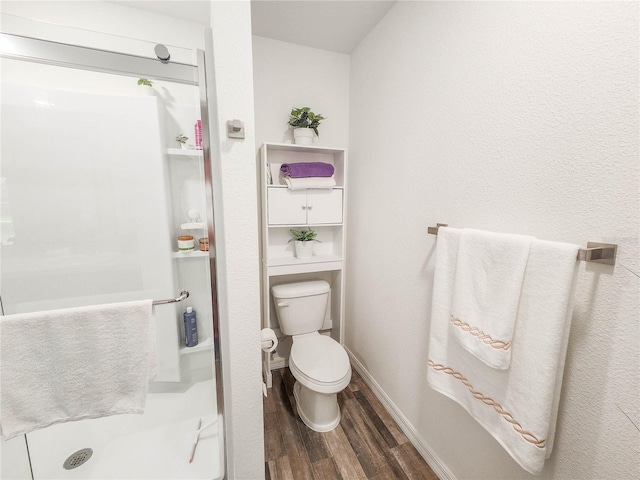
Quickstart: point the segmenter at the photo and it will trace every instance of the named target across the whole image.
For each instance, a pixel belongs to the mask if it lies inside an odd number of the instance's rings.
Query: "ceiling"
[[[306,46],[343,53],[350,53],[390,9],[395,1],[334,1],[302,0],[288,1],[252,0],[252,32],[256,35]]]
[[[373,0],[252,0],[252,33],[255,35],[320,49],[343,53],[350,53],[366,35],[392,7],[395,1]],[[113,0],[114,3],[150,11],[195,22],[204,25],[208,25],[209,13],[209,2],[200,0],[160,1],[138,0]]]

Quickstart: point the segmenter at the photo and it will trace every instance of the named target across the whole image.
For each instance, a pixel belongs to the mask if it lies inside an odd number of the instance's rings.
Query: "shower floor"
[[[27,435],[34,480],[51,479],[115,480],[120,479],[181,479],[179,480],[220,478],[220,448],[217,424],[202,432],[193,463],[188,463],[198,422],[202,418],[203,424],[216,418],[215,386],[212,380],[194,383],[185,392],[149,393],[144,415],[119,415],[97,419],[69,422],[52,426]],[[63,463],[70,455],[83,448],[93,448],[93,455],[86,463],[72,470],[63,470]]]

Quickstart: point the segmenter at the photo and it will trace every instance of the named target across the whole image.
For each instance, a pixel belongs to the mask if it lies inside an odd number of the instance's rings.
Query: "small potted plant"
[[[136,85],[144,87],[143,88],[143,92],[147,95],[152,96],[154,95],[153,82],[150,80],[146,78],[139,78]]]
[[[186,143],[188,139],[188,137],[183,134],[179,134],[176,138],[176,140],[179,144],[182,149],[188,149],[188,147]]]
[[[301,230],[289,229],[292,237],[288,242],[294,242],[296,257],[299,259],[310,259],[313,255],[313,243],[320,241],[316,239],[317,233],[310,228],[307,230]]]
[[[318,128],[321,121],[325,119],[321,114],[316,114],[308,107],[303,107],[301,108],[293,108],[291,111],[288,123],[289,126],[294,127],[294,143],[301,145],[311,145],[313,141],[313,136],[314,132],[319,137]]]

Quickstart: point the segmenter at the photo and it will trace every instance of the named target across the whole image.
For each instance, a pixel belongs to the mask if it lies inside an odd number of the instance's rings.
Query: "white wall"
[[[250,16],[250,5],[248,1],[232,2],[211,2],[211,23],[213,34],[213,53],[215,68],[215,110],[210,113],[211,120],[218,124],[218,146],[212,146],[213,170],[214,178],[220,178],[221,188],[214,192],[217,207],[216,236],[221,293],[220,315],[225,323],[221,327],[221,335],[226,337],[222,350],[224,374],[231,381],[225,384],[225,403],[228,439],[232,445],[228,455],[229,478],[253,480],[264,477],[265,468],[264,459],[260,334],[260,306],[258,216],[256,181]],[[239,119],[244,122],[246,133],[245,140],[228,139],[226,135],[226,120]],[[216,131],[214,123],[211,133],[214,142]],[[217,150],[220,159],[213,158]],[[208,84],[210,93],[213,86]]]
[[[256,133],[256,149],[264,142],[293,143],[292,131],[287,124],[291,109],[295,107],[309,106],[313,111],[326,117],[319,127],[319,137],[315,139],[315,144],[332,147],[346,147],[348,142],[349,104],[349,55],[302,46],[257,36],[253,36],[253,56]]]
[[[435,237],[427,235],[426,228],[441,221],[455,226],[534,235],[540,238],[584,244],[590,240],[620,244],[616,268],[581,264],[555,448],[540,477],[555,479],[627,479],[640,477],[639,349],[638,148],[638,3],[630,2],[399,2],[351,55],[351,85],[349,241],[347,255],[347,345],[415,431],[423,449],[430,450],[455,477],[465,479],[530,478],[489,435],[452,401],[431,390],[426,383],[430,305],[435,254]]]

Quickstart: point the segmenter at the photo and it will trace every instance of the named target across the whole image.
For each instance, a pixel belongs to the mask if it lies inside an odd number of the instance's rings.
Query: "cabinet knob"
[[[303,210],[307,208],[307,205],[302,205],[301,207]]]
[[[313,208],[313,206],[314,205],[311,204],[307,205],[307,209],[309,209],[309,210]]]

